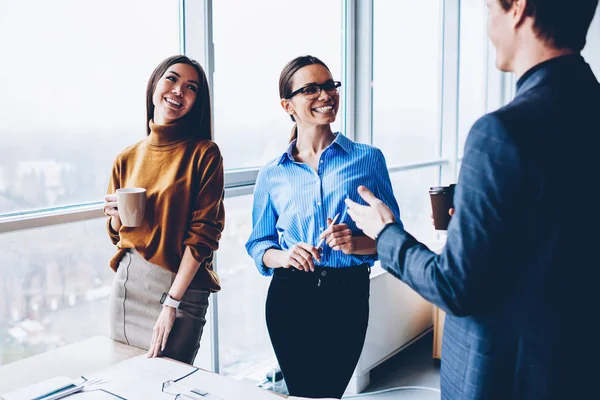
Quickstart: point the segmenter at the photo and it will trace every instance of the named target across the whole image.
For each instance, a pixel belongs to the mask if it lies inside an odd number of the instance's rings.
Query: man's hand
[[[449,215],[452,216],[454,215],[455,210],[454,208],[450,208],[449,211]],[[434,223],[433,219],[434,219],[433,213],[429,215],[432,220],[432,225],[434,225]]]
[[[363,186],[359,186],[358,192],[361,197],[370,206],[363,206],[347,198],[345,202],[348,208],[348,213],[355,222],[358,228],[362,230],[369,237],[375,240],[384,227],[389,224],[395,222],[395,218],[391,210],[380,200],[376,198],[370,190]]]

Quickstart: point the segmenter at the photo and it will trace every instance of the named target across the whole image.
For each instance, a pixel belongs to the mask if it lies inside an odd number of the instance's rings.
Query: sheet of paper
[[[261,389],[248,382],[231,379],[187,365],[168,360],[157,358],[148,359],[144,356],[138,356],[112,366],[107,369],[86,377],[89,381],[96,379],[98,383],[89,388],[101,389],[130,400],[142,399],[171,400],[179,393],[183,394],[185,400],[282,400],[282,397],[272,392]]]
[[[159,358],[148,358],[144,355],[123,361],[97,373],[85,377],[89,379],[101,379],[101,383],[96,384],[95,387],[109,392],[130,400],[141,399],[174,399],[173,395],[162,391],[163,383],[169,381],[174,381],[194,372],[197,368],[189,365],[163,359]]]
[[[301,397],[290,396],[286,399],[291,400],[310,400],[309,398]],[[335,400],[337,399],[329,398],[320,398],[320,400]]]
[[[192,388],[200,392],[209,393],[210,395],[223,400],[237,400],[241,399],[248,400],[284,400],[281,396],[272,392],[259,388],[246,381],[236,380],[206,371],[200,369],[178,382],[188,388]]]
[[[113,400],[120,399],[107,392],[100,390],[95,390],[93,391],[87,391],[81,392],[71,395],[66,399],[70,400]]]
[[[171,380],[176,380],[196,370],[196,367],[181,363],[161,358],[148,358],[144,355],[134,357],[116,364],[106,369],[93,374],[93,378],[101,378],[106,381],[117,380],[141,379],[152,380],[157,380],[164,379],[164,381]]]
[[[82,386],[76,384],[74,380],[64,376],[59,376],[7,393],[2,395],[2,399],[9,400],[26,400],[43,397],[52,400],[68,396],[68,395],[76,392],[82,390]]]

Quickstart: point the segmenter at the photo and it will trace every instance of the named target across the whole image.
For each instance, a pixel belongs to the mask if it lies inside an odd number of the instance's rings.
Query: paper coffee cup
[[[448,186],[440,186],[430,187],[429,191],[432,207],[434,226],[436,230],[447,230],[451,217],[449,213],[450,208],[453,208],[453,202],[455,183]]]
[[[122,224],[127,227],[136,227],[140,226],[144,218],[146,199],[146,189],[142,188],[121,188],[116,190],[117,198],[117,207]]]

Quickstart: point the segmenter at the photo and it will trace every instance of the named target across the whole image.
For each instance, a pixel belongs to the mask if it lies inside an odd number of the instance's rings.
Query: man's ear
[[[294,108],[290,100],[288,99],[281,99],[281,101],[280,103],[282,107],[289,115],[293,115],[294,113]]]
[[[526,9],[527,11],[528,0],[514,0],[511,8],[509,12],[512,14],[513,19],[514,27],[517,28],[523,24],[527,16]]]

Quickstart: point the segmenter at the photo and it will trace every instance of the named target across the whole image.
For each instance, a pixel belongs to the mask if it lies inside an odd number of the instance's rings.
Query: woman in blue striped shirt
[[[374,188],[377,197],[392,209],[399,221],[398,205],[394,197],[384,156],[378,148],[364,144],[356,143],[339,133],[333,133],[330,126],[335,120],[339,106],[339,82],[335,81],[326,65],[316,57],[302,56],[290,61],[281,73],[279,87],[282,107],[295,123],[290,144],[284,153],[264,166],[259,172],[255,186],[253,212],[253,229],[246,246],[260,273],[266,276],[273,275],[266,302],[266,319],[270,337],[290,394],[296,396],[341,398],[356,366],[364,343],[369,313],[369,271],[377,257],[375,241],[364,235],[347,214],[343,200],[349,198],[364,204],[357,194],[357,186],[362,185]]]

